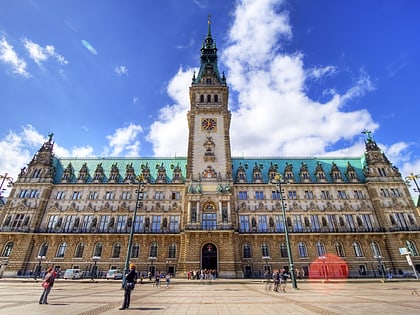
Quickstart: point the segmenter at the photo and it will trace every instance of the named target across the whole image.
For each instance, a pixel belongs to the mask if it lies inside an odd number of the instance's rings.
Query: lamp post
[[[34,280],[37,280],[37,277],[40,277],[41,271],[41,267],[42,261],[46,259],[46,256],[43,256],[39,255],[38,257],[37,255],[38,264],[37,269],[35,273]]]
[[[8,181],[7,187],[11,187],[14,184],[13,179],[12,177],[8,176],[8,173],[3,174],[5,175],[0,175],[0,181],[1,179],[0,188],[0,199],[2,199],[3,186],[6,180],[7,181]]]
[[[143,206],[144,189],[145,187],[143,180],[144,179],[142,175],[140,175],[136,178],[138,182],[138,186],[136,191],[137,195],[135,208],[134,209],[132,221],[130,229],[126,258],[125,263],[125,272],[123,273],[122,284],[124,286],[126,279],[126,274],[128,273],[132,249],[133,236],[134,232],[135,223],[136,223],[137,210]]]
[[[293,259],[292,254],[289,237],[286,219],[286,214],[284,200],[281,184],[282,182],[282,177],[281,175],[277,173],[274,179],[275,179],[277,188],[277,192],[279,193],[281,202],[281,206],[283,218],[285,234],[286,246],[287,247],[288,259],[290,270],[291,275],[292,287],[294,289],[298,289],[295,274]]]
[[[96,277],[97,279],[97,262],[102,258],[99,256],[93,256],[92,259],[94,262],[94,264],[91,276],[91,279],[93,282]]]
[[[380,255],[375,255],[374,258],[377,259],[378,263],[378,265],[379,269],[382,274],[383,280],[385,281],[386,279],[385,274],[385,270],[383,265],[382,260],[383,257]]]

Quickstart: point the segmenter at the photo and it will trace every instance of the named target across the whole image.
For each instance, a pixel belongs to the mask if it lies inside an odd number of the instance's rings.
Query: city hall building
[[[137,265],[138,271],[167,272],[179,277],[191,270],[215,270],[220,278],[260,277],[267,270],[289,267],[288,248],[299,276],[307,277],[318,263],[324,266],[313,276],[324,277],[381,277],[388,269],[396,275],[414,271],[400,250],[406,247],[411,253],[411,261],[416,269],[420,270],[420,218],[403,178],[381,150],[370,133],[366,131],[365,150],[359,157],[318,158],[272,157],[232,157],[230,137],[231,113],[228,106],[229,90],[226,77],[218,69],[216,48],[209,24],[207,35],[202,44],[199,73],[194,73],[189,91],[190,107],[186,117],[189,134],[186,157],[164,158],[126,158],[122,157],[88,158],[61,158],[54,155],[54,143],[52,133],[26,167],[22,169],[0,214],[0,275],[9,276],[35,274],[49,266],[80,269],[87,272],[98,271],[98,275],[109,269],[124,269],[127,259]],[[330,257],[335,257],[334,261],[325,261]]]

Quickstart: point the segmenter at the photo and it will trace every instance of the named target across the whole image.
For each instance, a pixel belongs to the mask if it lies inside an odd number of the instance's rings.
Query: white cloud
[[[28,53],[30,58],[39,66],[41,66],[43,62],[47,61],[49,58],[53,58],[62,65],[68,64],[68,61],[61,55],[55,51],[55,47],[51,45],[47,45],[43,47],[38,44],[33,42],[25,37],[23,41],[24,46]]]
[[[27,166],[27,165],[37,151],[41,148],[42,144],[46,141],[46,137],[41,134],[31,125],[24,125],[19,133],[12,130],[9,133],[4,139],[0,140],[0,174],[8,173],[11,176],[16,180],[19,173],[22,168]],[[54,152],[57,156],[66,157],[73,156],[80,157],[93,156],[93,150],[90,146],[82,147],[75,147],[70,151],[54,143]]]
[[[103,152],[103,155],[108,156],[140,156],[140,141],[136,140],[138,135],[143,132],[143,128],[139,125],[131,124],[128,126],[123,128],[119,128],[115,131],[113,135],[105,136],[109,142],[109,147],[106,147]]]
[[[126,66],[122,65],[118,66],[117,65],[114,69],[115,73],[119,76],[125,75],[128,76],[128,68]]]
[[[180,68],[175,76],[169,83],[167,91],[168,93],[176,103],[172,105],[168,105],[161,109],[159,115],[159,120],[153,123],[150,128],[150,132],[147,137],[147,140],[153,144],[154,156],[186,156],[188,134],[186,113],[189,107],[189,96],[188,91],[186,88],[191,81],[194,69],[190,69],[184,70]]]
[[[305,93],[307,84],[311,84],[311,79],[321,79],[325,76],[334,76],[338,69],[332,65],[320,66],[305,70],[303,53],[297,52],[289,54],[282,53],[282,45],[292,37],[292,30],[287,12],[278,10],[282,1],[257,1],[248,0],[238,2],[233,24],[229,31],[228,45],[219,50],[222,54],[219,59],[219,68],[228,67],[227,78],[231,93],[229,107],[235,109],[232,113],[231,138],[232,152],[233,156],[252,155],[280,155],[293,156],[348,155],[361,156],[364,148],[362,141],[352,144],[353,140],[360,138],[360,132],[365,129],[375,131],[378,127],[366,109],[343,111],[343,106],[352,99],[359,98],[374,88],[368,76],[362,69],[358,80],[348,90],[341,94],[331,89],[329,93],[330,98],[324,103],[313,100]],[[168,85],[168,94],[174,99],[175,104],[165,106],[161,111],[158,121],[152,124],[148,138],[153,144],[154,154],[158,156],[185,155],[187,144],[188,130],[177,126],[185,124],[189,103],[187,86],[191,83],[191,71],[180,69]],[[349,144],[348,148],[332,149],[334,144],[345,139]]]
[[[15,73],[23,76],[27,78],[31,76],[29,72],[27,70],[27,64],[24,59],[19,58],[17,54],[14,50],[12,45],[9,44],[4,36],[3,35],[0,39],[0,60],[7,64],[11,66],[12,68],[13,73]]]

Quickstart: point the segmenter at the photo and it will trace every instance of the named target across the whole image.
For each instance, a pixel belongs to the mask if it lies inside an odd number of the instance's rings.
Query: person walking
[[[47,268],[47,272],[42,282],[42,286],[44,289],[42,295],[41,295],[39,300],[39,304],[48,304],[48,296],[54,284],[55,278],[55,273],[52,267]]]
[[[124,294],[124,300],[123,305],[118,309],[121,310],[128,309],[130,305],[131,293],[135,286],[135,283],[137,279],[137,273],[135,269],[136,267],[132,262],[129,266],[129,272],[125,275]]]

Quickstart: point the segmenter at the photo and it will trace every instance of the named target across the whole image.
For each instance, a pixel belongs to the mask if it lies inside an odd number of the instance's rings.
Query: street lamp
[[[122,284],[124,286],[126,279],[126,275],[129,271],[129,267],[132,249],[132,246],[134,230],[136,221],[137,211],[140,207],[141,209],[143,205],[144,190],[145,186],[143,181],[144,177],[140,174],[137,178],[138,183],[136,203],[130,228],[130,232],[129,236],[127,252],[125,263],[125,272],[123,273]]]
[[[40,277],[41,271],[41,267],[42,261],[46,259],[46,256],[42,256],[40,255],[38,256],[37,257],[38,262],[37,271],[36,269],[34,280],[37,280],[37,277]]]
[[[321,256],[318,258],[322,261],[323,269],[323,270],[325,281],[328,281],[328,268],[326,264],[327,258],[326,256]]]
[[[280,196],[282,213],[283,217],[286,244],[288,256],[288,260],[290,269],[292,285],[293,290],[294,289],[298,289],[295,274],[293,259],[292,254],[289,237],[287,224],[286,219],[286,214],[284,200],[281,184],[282,182],[282,176],[278,173],[277,173],[274,178],[276,182],[277,190]]]
[[[8,173],[3,174],[5,175],[0,175],[1,182],[0,185],[0,199],[2,199],[3,185],[6,182],[4,181],[8,181],[7,187],[11,187],[14,184],[13,179],[12,177],[8,176]]]
[[[384,266],[382,262],[382,258],[384,258],[380,255],[375,255],[374,258],[377,259],[378,263],[379,270],[381,271],[384,282],[386,280],[385,275],[385,271]]]
[[[99,256],[93,256],[92,259],[94,262],[94,264],[91,276],[91,279],[93,282],[96,277],[97,279],[97,262],[102,258]]]

